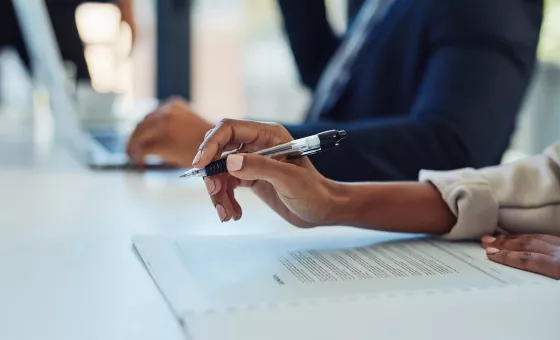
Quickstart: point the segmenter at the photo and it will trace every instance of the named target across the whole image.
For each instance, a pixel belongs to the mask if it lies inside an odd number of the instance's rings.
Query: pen
[[[332,149],[339,146],[340,141],[346,138],[347,134],[344,130],[330,130],[318,134],[296,140],[283,144],[255,152],[260,155],[273,158],[274,157],[285,156],[289,159],[294,159]],[[180,176],[189,178],[194,177],[200,177],[211,176],[227,172],[226,157],[212,162],[203,168],[195,168],[188,170]]]

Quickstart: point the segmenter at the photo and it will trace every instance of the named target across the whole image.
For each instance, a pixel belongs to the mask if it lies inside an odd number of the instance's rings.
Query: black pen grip
[[[207,176],[211,176],[227,172],[227,158],[223,158],[212,162],[205,167],[206,175]]]

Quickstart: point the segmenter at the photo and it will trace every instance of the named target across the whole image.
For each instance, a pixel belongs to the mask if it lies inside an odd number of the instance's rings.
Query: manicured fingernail
[[[221,221],[222,222],[224,222],[227,217],[227,213],[224,207],[220,204],[219,204],[215,206],[218,214]]]
[[[492,236],[483,236],[481,240],[483,241],[481,242],[488,243],[494,243],[492,242],[496,241],[496,238]]]
[[[495,254],[499,252],[499,249],[494,248],[490,247],[489,247],[487,248],[486,249],[486,254],[491,255]]]
[[[202,151],[204,150],[200,150],[196,155],[192,163],[192,165],[196,165],[199,162],[202,155]]]
[[[227,167],[229,171],[238,171],[242,169],[244,157],[240,155],[234,154],[232,154],[227,157]]]
[[[216,188],[214,181],[214,180],[208,177],[204,177],[204,181],[208,192],[208,194],[212,194],[215,190]]]

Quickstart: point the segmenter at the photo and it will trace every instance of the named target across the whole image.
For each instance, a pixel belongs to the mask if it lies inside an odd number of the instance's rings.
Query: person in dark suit
[[[279,0],[285,27],[302,82],[313,91],[313,101],[306,120],[303,124],[285,126],[295,139],[330,129],[345,129],[349,135],[343,148],[312,157],[312,162],[324,176],[341,181],[376,181],[415,180],[421,169],[446,170],[467,167],[482,167],[499,163],[514,130],[517,115],[532,76],[543,13],[542,0],[386,0],[358,2],[351,0],[350,7],[359,9],[351,13],[352,19],[345,37],[337,36],[329,25],[323,0]],[[138,126],[128,145],[129,156],[140,162],[147,154],[161,155],[168,162],[188,168],[206,132],[214,126],[192,112],[186,104],[175,98],[145,118]]]
[[[90,76],[84,54],[82,42],[80,38],[76,24],[75,12],[78,6],[87,1],[79,0],[46,0],[46,3],[60,50],[63,59],[71,62],[75,65],[77,79],[82,80],[90,80]],[[23,36],[21,32],[13,4],[11,0],[2,0],[0,3],[0,49],[7,47],[11,47],[15,49],[26,66],[29,67],[30,62],[27,50]],[[120,0],[118,3],[121,10],[123,20],[127,22],[134,31],[134,19],[132,10],[133,0]],[[115,2],[110,0],[92,0],[88,2]]]

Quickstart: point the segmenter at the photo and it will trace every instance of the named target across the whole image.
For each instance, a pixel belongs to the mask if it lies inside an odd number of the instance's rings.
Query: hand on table
[[[486,236],[482,238],[482,244],[486,251],[488,258],[493,261],[516,268],[544,275],[556,279],[560,279],[560,237],[549,235],[538,235],[506,235],[494,237],[492,236]]]
[[[139,123],[132,135],[127,146],[127,153],[131,159],[141,166],[145,157],[149,155],[153,155],[161,157],[165,163],[186,168],[190,167],[193,159],[198,150],[199,145],[203,140],[206,132],[214,126],[203,119],[191,110],[186,102],[181,99],[174,98],[167,101],[153,112],[147,115],[142,122]]]
[[[298,227],[308,227],[329,224],[329,216],[333,211],[331,202],[336,185],[322,176],[314,167],[307,157],[289,161],[277,160],[254,154],[245,154],[294,140],[283,126],[256,122],[232,120],[223,120],[213,130],[208,133],[193,164],[197,168],[204,167],[212,161],[221,157],[223,152],[235,150],[242,144],[238,153],[227,155],[227,165],[229,173],[204,178],[209,193],[221,221],[238,220],[242,215],[242,210],[235,197],[235,190],[239,187],[249,187],[276,212],[289,222]]]

